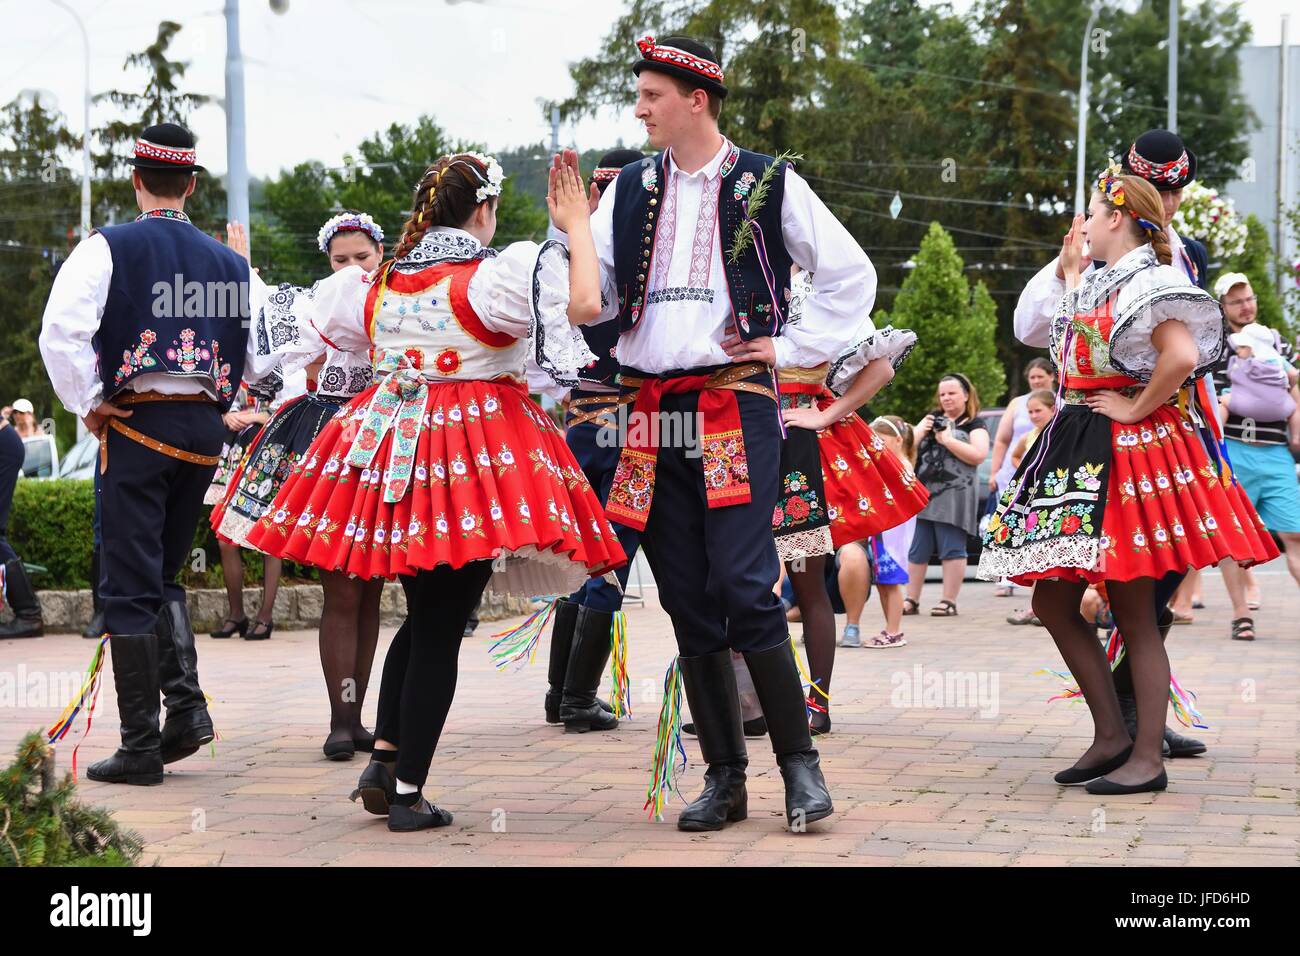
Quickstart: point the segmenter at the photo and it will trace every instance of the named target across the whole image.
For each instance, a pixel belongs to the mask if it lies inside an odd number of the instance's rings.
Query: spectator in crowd
[[[1011,398],[1000,420],[993,444],[993,452],[988,490],[1000,498],[1012,476],[1016,466],[1012,459],[1010,452],[1033,427],[1026,408],[1027,395]],[[1056,385],[1055,370],[1050,360],[1044,357],[1036,357],[1026,365],[1025,380],[1031,391],[1054,390]],[[1014,593],[1015,587],[1010,581],[1002,581],[994,590],[997,597],[1008,597]]]
[[[15,487],[25,459],[25,447],[17,426],[4,417],[0,417],[0,595],[14,613],[13,621],[0,626],[0,639],[39,637],[44,633],[41,606],[27,576],[22,562],[7,540],[8,521]],[[25,401],[20,399],[15,405],[14,415],[21,415],[18,405]]]
[[[1300,487],[1287,445],[1289,434],[1288,421],[1299,407],[1294,394],[1300,373],[1278,354],[1276,333],[1254,322],[1242,324],[1229,336],[1230,354],[1226,364],[1226,389],[1220,393],[1220,412],[1233,473],[1269,530],[1281,540],[1291,574],[1300,584]],[[1230,636],[1237,640],[1254,640],[1255,634],[1247,573],[1229,560],[1219,566],[1234,610]],[[1239,284],[1226,296],[1243,296]]]
[[[13,403],[9,417],[18,436],[24,439],[35,436],[40,434],[40,428],[36,420],[33,404],[27,398],[20,398]]]
[[[939,380],[936,397],[937,410],[925,416],[914,428],[918,452],[917,476],[930,492],[930,500],[917,519],[915,535],[908,556],[909,565],[904,614],[917,614],[929,558],[937,552],[942,564],[943,587],[941,600],[930,610],[931,616],[956,616],[956,600],[964,577],[967,555],[967,537],[978,532],[980,490],[977,486],[977,467],[988,455],[990,441],[986,424],[978,415],[980,408],[977,392],[967,376],[952,372]]]
[[[1012,462],[1013,473],[1055,412],[1056,393],[1048,389],[1034,390],[1025,397],[1024,403],[1027,415],[1031,422],[1031,429],[1019,438],[1008,456]],[[1040,623],[1031,606],[1015,610],[1005,618],[1008,623],[1014,625],[1036,625]],[[1032,587],[1030,593],[1032,603]]]
[[[885,625],[879,633],[866,642],[865,646],[872,648],[898,647],[907,644],[902,629],[901,618],[904,612],[904,587],[910,582],[906,566],[918,519],[913,518],[870,539],[874,561],[876,589],[880,599]],[[884,441],[886,446],[909,470],[915,466],[916,454],[915,438],[912,426],[897,416],[878,417],[869,427]],[[841,592],[845,584],[841,581]]]

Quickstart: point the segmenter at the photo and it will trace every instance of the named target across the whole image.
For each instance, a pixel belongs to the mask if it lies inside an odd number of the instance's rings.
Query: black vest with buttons
[[[737,330],[744,340],[777,334],[785,319],[792,261],[782,239],[781,218],[785,163],[771,179],[766,198],[756,217],[771,271],[771,285],[765,277],[757,253],[757,242],[751,242],[735,264],[729,256],[736,230],[744,218],[743,201],[774,158],[732,146],[719,169],[722,179],[718,200],[718,235],[729,296]],[[672,249],[656,250],[655,242],[665,180],[663,154],[624,167],[615,183],[616,201],[613,213],[615,277],[619,302],[618,330],[623,334],[635,328],[645,312],[648,281],[656,254],[671,255]]]

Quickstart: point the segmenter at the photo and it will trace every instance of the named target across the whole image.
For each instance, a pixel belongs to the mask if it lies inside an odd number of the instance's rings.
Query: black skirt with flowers
[[[781,561],[834,553],[821,460],[821,453],[817,432],[808,429],[791,427],[783,444],[780,464],[781,490],[772,520],[774,537]]]

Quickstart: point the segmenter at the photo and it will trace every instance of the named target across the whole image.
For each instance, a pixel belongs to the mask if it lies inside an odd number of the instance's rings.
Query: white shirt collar
[[[671,146],[666,150],[664,162],[666,173],[675,173],[689,179],[700,177],[711,180],[717,176],[721,166],[732,147],[731,143],[724,135],[720,148],[706,165],[694,173],[687,173],[677,168],[673,158],[673,152]]]

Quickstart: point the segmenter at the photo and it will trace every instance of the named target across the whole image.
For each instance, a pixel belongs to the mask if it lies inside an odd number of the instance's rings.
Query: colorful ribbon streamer
[[[56,743],[66,736],[77,716],[82,710],[86,710],[85,727],[81,737],[74,747],[71,762],[73,779],[76,777],[77,755],[80,746],[90,731],[98,698],[106,649],[110,638],[109,634],[105,632],[100,639],[94,651],[81,688],[47,732],[47,738],[51,744]]]
[[[665,674],[663,698],[657,728],[651,779],[643,809],[648,809],[653,820],[662,821],[668,791],[679,792],[676,783],[678,775],[686,769],[687,759],[682,740],[682,682],[679,661],[675,655]]]
[[[531,614],[519,625],[501,632],[490,635],[494,642],[487,650],[498,670],[503,670],[513,664],[520,666],[534,662],[540,636],[551,619],[559,601],[553,599]]]
[[[627,665],[628,648],[626,615],[621,610],[613,613],[611,629],[611,644],[610,673],[612,693],[611,703],[615,717],[621,719],[631,719],[630,694],[630,684]]]

